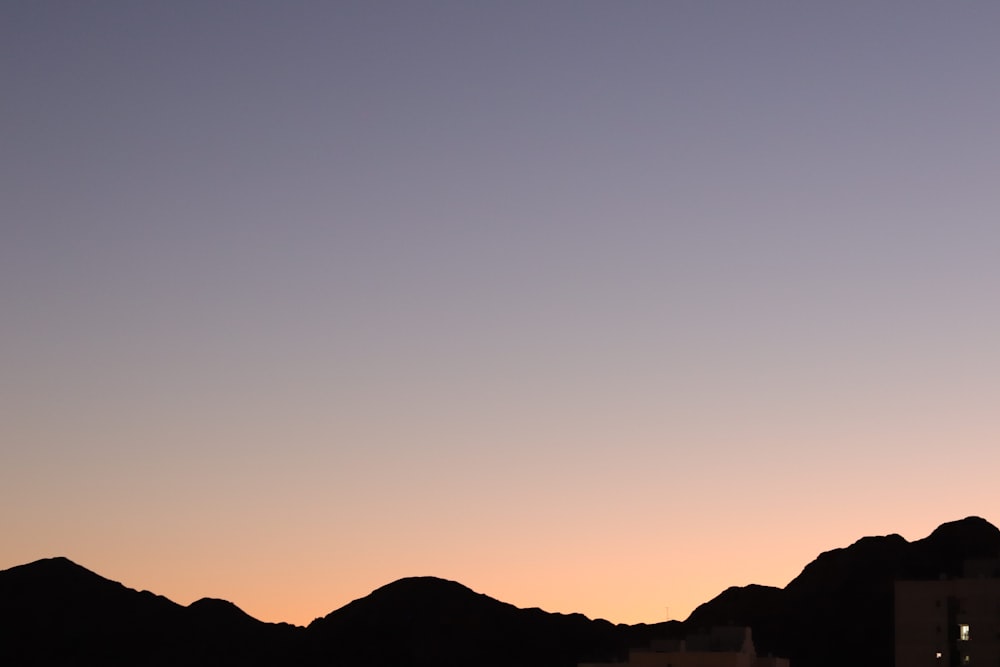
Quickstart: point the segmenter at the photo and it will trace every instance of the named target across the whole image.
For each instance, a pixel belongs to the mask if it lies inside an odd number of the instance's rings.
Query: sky
[[[402,576],[438,575],[513,604],[630,623],[678,619],[731,585],[784,585],[818,554],[870,535],[926,536],[940,523],[972,515],[999,522],[1000,362],[1000,77],[1000,4],[993,2],[657,2],[243,1],[55,2],[36,0],[0,6],[0,569],[60,554],[113,580],[187,604],[204,596],[229,599],[258,619],[303,624]]]

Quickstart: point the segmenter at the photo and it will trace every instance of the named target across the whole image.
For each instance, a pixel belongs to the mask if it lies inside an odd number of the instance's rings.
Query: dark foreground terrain
[[[651,638],[672,637],[715,625],[750,625],[758,652],[790,657],[794,667],[822,667],[849,664],[861,667],[886,667],[893,664],[893,580],[926,579],[959,574],[964,560],[1000,555],[1000,530],[981,518],[972,517],[940,526],[928,537],[911,543],[898,535],[862,538],[851,546],[823,553],[784,588],[759,586],[733,587],[697,608],[686,621],[646,625],[617,625],[576,614],[551,614],[538,609],[521,609],[477,593],[457,583],[429,577],[407,578],[387,585],[303,627],[260,622],[224,600],[203,599],[185,607],[149,592],[139,592],[104,578],[64,558],[51,558],[0,571],[0,665],[249,665],[471,667],[573,667],[577,662],[623,659],[629,647],[645,645]]]

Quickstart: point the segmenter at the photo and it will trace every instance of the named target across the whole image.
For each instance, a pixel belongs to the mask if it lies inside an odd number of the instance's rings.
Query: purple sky
[[[630,622],[679,616],[733,583],[784,584],[817,553],[878,532],[921,538],[940,522],[976,513],[996,523],[1000,384],[1000,76],[1000,5],[992,2],[288,2],[31,2],[0,6],[0,568],[55,554],[185,603],[203,595],[225,596],[260,618],[302,623],[399,576],[435,573],[512,602]]]

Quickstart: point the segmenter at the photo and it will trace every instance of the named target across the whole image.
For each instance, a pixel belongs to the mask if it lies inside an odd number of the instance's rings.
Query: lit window
[[[935,658],[937,659],[941,659],[942,657],[942,652],[939,651],[935,653]]]
[[[959,637],[960,641],[970,641],[970,626],[967,624],[959,624]]]
[[[970,656],[966,655],[964,655],[962,659],[962,663],[967,665],[968,664],[970,663]]]

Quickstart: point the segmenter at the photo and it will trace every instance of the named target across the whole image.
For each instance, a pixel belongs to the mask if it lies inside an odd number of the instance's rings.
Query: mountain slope
[[[64,558],[50,558],[0,572],[0,627],[4,628],[4,641],[0,643],[0,664],[23,665],[84,664],[118,665],[225,664],[273,664],[272,659],[296,650],[295,628],[262,623],[248,616],[229,602],[223,611],[213,605],[196,604],[187,608],[149,592],[139,592],[104,578]]]
[[[538,609],[520,609],[475,592],[455,582],[429,577],[403,579],[383,587],[309,625],[311,651],[320,664],[383,665],[394,664],[455,666],[474,665],[572,666],[581,661],[614,659],[622,653],[624,630],[605,621],[593,621],[579,614],[567,615],[547,613]]]
[[[893,661],[893,586],[896,579],[922,579],[960,575],[963,560],[1000,555],[1000,530],[977,516],[942,525],[928,537],[911,543],[898,535],[862,538],[849,547],[831,550],[820,555],[783,589],[752,587],[730,589],[694,610],[685,623],[693,628],[730,623],[751,625],[758,652],[787,656],[796,667],[826,667],[841,664],[852,664],[862,667],[891,665]]]

